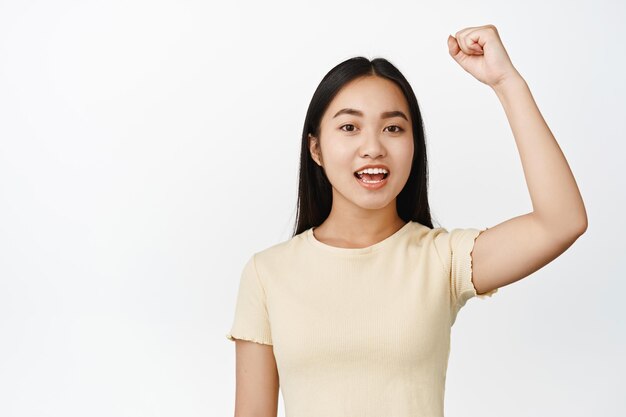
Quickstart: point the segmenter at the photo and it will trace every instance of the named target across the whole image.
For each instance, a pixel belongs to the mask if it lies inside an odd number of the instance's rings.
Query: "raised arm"
[[[492,25],[467,28],[448,38],[449,54],[468,72],[493,89],[502,104],[512,130],[521,161],[533,208],[532,212],[509,219],[482,232],[476,239],[472,253],[473,283],[479,295],[524,278],[552,261],[573,244],[587,230],[587,217],[584,203],[566,159],[540,112],[526,82],[513,66],[501,42],[496,28]]]

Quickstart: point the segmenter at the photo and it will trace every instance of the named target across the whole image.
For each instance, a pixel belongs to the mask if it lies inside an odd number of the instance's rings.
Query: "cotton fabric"
[[[311,228],[285,241],[253,254],[246,263],[241,274],[232,327],[226,336],[229,340],[242,339],[272,346],[278,370],[286,417],[443,417],[445,380],[450,350],[450,333],[459,311],[474,295],[480,298],[491,297],[498,289],[479,295],[473,286],[471,253],[476,237],[486,229],[467,228],[461,229],[430,228],[411,220],[386,239],[366,248],[338,248],[317,240]]]

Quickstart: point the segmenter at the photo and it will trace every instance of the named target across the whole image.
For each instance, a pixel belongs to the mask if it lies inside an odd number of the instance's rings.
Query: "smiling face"
[[[353,80],[344,86],[333,99],[322,118],[320,128],[320,138],[309,137],[309,146],[312,157],[318,165],[322,166],[333,189],[333,209],[344,207],[368,209],[379,209],[387,207],[392,203],[395,211],[395,200],[408,180],[411,168],[414,149],[412,123],[407,101],[399,87],[392,81],[376,76],[365,76]],[[388,171],[387,177],[377,185],[367,184],[355,176],[355,172],[366,165],[384,165]]]

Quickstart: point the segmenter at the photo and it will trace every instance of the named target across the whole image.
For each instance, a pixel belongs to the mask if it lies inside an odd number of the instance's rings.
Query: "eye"
[[[347,126],[352,126],[354,129],[354,125],[352,124],[345,124],[340,127],[340,130],[342,130],[346,132],[351,132],[355,130],[351,129],[353,130],[344,130],[343,128]]]
[[[399,133],[405,130],[400,127],[396,125],[392,125],[387,127],[393,128],[397,128],[397,130],[395,131],[390,132],[392,133]]]

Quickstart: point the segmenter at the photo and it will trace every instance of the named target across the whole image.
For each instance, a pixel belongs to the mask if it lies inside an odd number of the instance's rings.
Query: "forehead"
[[[379,117],[381,112],[395,110],[402,110],[409,118],[409,113],[408,104],[401,89],[393,82],[384,78],[372,76],[358,78],[347,83],[337,94],[331,102],[325,115],[325,118],[332,118],[337,111],[344,108],[353,108],[362,111],[365,117]]]

